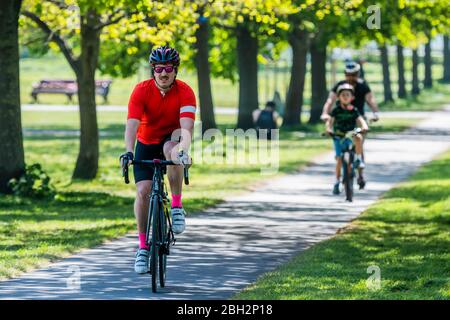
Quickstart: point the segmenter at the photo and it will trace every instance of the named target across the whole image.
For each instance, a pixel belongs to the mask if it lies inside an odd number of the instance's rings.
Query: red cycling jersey
[[[138,129],[137,140],[144,144],[158,144],[166,137],[172,134],[175,130],[180,128],[180,119],[184,117],[190,118],[195,120],[196,102],[195,95],[192,89],[184,82],[176,79],[174,84],[170,90],[163,95],[157,87],[154,79],[149,79],[137,84],[131,95],[128,106],[128,119],[137,119],[141,121]]]

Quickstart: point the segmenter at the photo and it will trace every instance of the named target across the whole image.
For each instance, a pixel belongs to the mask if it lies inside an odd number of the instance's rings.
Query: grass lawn
[[[237,299],[450,299],[450,289],[450,151],[422,168],[406,182],[386,193],[383,198],[369,208],[347,227],[331,239],[322,242],[308,249],[274,271],[263,275],[257,282],[232,298]],[[367,268],[372,265],[380,267],[381,285],[379,290],[368,290],[366,283],[368,277]]]
[[[382,105],[380,109],[384,111],[428,111],[441,109],[445,105],[449,103],[450,85],[446,84],[435,83],[432,89],[422,90],[421,94],[414,97],[409,95],[407,99],[398,99],[391,103],[387,103]]]

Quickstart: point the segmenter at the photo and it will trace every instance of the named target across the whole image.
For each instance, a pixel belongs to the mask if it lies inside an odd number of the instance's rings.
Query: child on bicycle
[[[355,162],[355,168],[364,168],[365,166],[362,157],[362,146],[363,138],[362,133],[368,132],[368,125],[357,109],[351,104],[354,98],[354,87],[348,83],[344,83],[337,88],[337,96],[338,100],[335,107],[332,111],[329,118],[326,123],[326,130],[328,134],[332,134],[345,135],[346,132],[354,130],[358,125],[361,129],[362,132],[355,135],[353,141],[355,148],[356,157]],[[333,190],[333,194],[339,194],[340,179],[342,163],[340,156],[342,152],[340,139],[337,137],[333,137],[336,159],[336,181]]]

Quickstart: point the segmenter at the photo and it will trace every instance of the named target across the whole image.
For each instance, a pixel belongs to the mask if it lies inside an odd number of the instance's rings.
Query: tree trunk
[[[0,150],[2,150],[2,154],[0,158],[0,193],[6,193],[11,192],[8,183],[10,179],[19,177],[24,171],[25,165],[21,121],[19,70],[18,24],[19,13],[22,0],[5,0],[0,3],[0,93]]]
[[[424,59],[425,71],[425,75],[423,85],[424,83],[424,88],[431,88],[432,86],[432,67],[431,48],[431,44],[430,46],[431,41],[429,40],[425,45],[425,55]]]
[[[202,125],[202,130],[204,133],[207,129],[216,128],[211,86],[209,58],[209,47],[208,43],[209,35],[209,26],[207,20],[201,20],[199,23],[199,27],[196,31],[196,49],[197,51],[195,60],[198,78],[200,114]]]
[[[78,95],[80,110],[80,147],[75,169],[73,174],[73,178],[82,179],[94,179],[98,170],[99,146],[99,139],[96,110],[95,91],[95,73],[98,61],[100,40],[100,31],[95,29],[94,26],[99,23],[99,17],[95,12],[91,11],[84,17],[82,17],[81,30],[81,45],[80,68],[77,72]]]
[[[251,35],[250,30],[244,25],[237,28],[237,53],[238,61],[239,83],[239,96],[238,119],[237,127],[245,130],[253,127],[252,111],[259,107],[258,100],[257,58],[258,48],[258,43],[257,38]]]
[[[416,95],[420,93],[419,81],[418,72],[418,68],[419,60],[417,48],[412,51],[412,89],[411,93],[414,95]]]
[[[380,49],[382,66],[383,78],[384,98],[384,102],[386,102],[393,101],[390,76],[389,65],[388,53],[386,45],[383,45]]]
[[[397,46],[397,51],[398,81],[398,98],[405,98],[406,96],[406,88],[405,77],[404,73],[405,73],[404,63],[403,46],[402,47],[399,43]]]
[[[450,83],[450,55],[449,40],[449,36],[444,36],[443,43],[444,46],[443,51],[443,75],[442,82],[449,83]]]
[[[311,59],[311,87],[312,91],[311,102],[311,107],[309,123],[314,124],[320,122],[320,117],[322,112],[323,106],[326,100],[328,95],[326,77],[326,59],[327,55],[326,50],[326,45],[324,45],[317,40],[313,40],[310,47]]]
[[[301,124],[301,116],[303,101],[303,97],[306,69],[306,59],[308,48],[308,33],[305,31],[295,29],[289,36],[289,43],[292,49],[293,54],[292,58],[291,75],[286,100],[286,105],[283,120],[283,127]]]

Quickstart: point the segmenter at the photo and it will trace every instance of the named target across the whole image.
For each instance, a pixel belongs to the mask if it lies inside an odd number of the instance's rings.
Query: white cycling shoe
[[[185,215],[186,213],[184,209],[176,207],[171,209],[172,221],[172,229],[175,234],[181,234],[185,229]]]
[[[150,271],[149,266],[149,258],[150,250],[148,250],[141,248],[136,252],[135,267],[134,265],[135,271],[136,273],[140,274],[144,274],[149,272]]]

